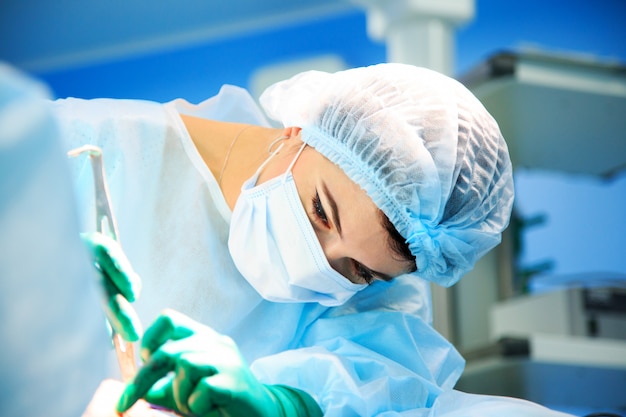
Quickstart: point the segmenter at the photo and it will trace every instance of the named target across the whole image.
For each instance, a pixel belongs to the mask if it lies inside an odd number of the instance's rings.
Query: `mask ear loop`
[[[267,150],[271,153],[266,160],[258,167],[253,177],[252,181],[253,181],[255,185],[261,172],[273,157],[278,154],[284,145],[284,142],[279,145],[273,152],[271,150],[275,144],[284,139],[289,138],[283,135],[277,138],[271,142]]]
[[[277,150],[273,152],[272,149],[279,141],[289,138],[289,136],[283,135],[278,137],[269,144],[268,149],[268,154],[272,155],[278,152],[282,146],[282,143]]]
[[[290,174],[297,160],[306,146],[307,145],[304,141],[302,145],[299,149],[294,158],[290,164],[285,174]],[[283,175],[283,184],[286,180],[287,175]],[[281,146],[282,148],[282,143]]]
[[[255,185],[260,173],[266,166],[273,157],[280,152],[284,145],[284,142],[282,142],[259,167],[256,171],[254,177],[253,176]],[[283,176],[283,182],[285,182],[286,174],[290,173],[296,161],[302,152],[306,145],[304,142],[301,147],[298,151],[294,158],[291,162],[288,168]],[[278,141],[288,138],[287,136],[281,136],[272,142],[268,148],[269,151]]]

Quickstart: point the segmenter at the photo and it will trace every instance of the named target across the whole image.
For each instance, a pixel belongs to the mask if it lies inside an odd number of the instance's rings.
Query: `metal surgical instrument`
[[[75,157],[86,152],[90,159],[93,173],[95,197],[96,221],[96,230],[101,233],[117,241],[118,239],[118,234],[116,222],[112,212],[105,175],[102,152],[101,148],[93,145],[86,145],[69,151],[67,156]],[[122,377],[124,381],[130,380],[136,373],[135,349],[133,343],[124,341],[111,325],[111,335]],[[118,301],[125,304],[125,308],[132,309],[129,303],[122,295],[118,294]],[[111,313],[105,307],[105,312],[107,315]],[[111,317],[106,318],[111,322]]]

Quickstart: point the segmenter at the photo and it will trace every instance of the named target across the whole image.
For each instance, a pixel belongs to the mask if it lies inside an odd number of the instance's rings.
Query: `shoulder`
[[[167,106],[173,108],[181,114],[207,119],[227,122],[251,124],[262,126],[270,126],[268,121],[263,112],[252,97],[245,89],[230,85],[224,85],[220,90],[218,94],[207,99],[198,104],[193,104],[183,99],[177,99],[167,103]]]

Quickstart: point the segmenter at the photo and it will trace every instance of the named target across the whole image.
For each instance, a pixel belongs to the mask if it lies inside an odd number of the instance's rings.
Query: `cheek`
[[[388,255],[388,244],[386,231],[374,223],[371,220],[366,222],[355,225],[352,239],[355,250],[360,249],[364,255],[371,259],[385,259]]]
[[[378,208],[360,188],[359,191],[351,195],[346,210],[349,215],[349,227],[345,227],[352,233],[345,236],[351,247],[354,258],[371,269],[393,276],[397,275],[397,271],[404,272],[405,266],[397,263],[395,252],[390,249],[388,232],[384,229]]]
[[[355,248],[361,248],[367,251],[370,256],[381,248],[381,239],[384,239],[384,231],[378,217],[377,210],[370,199],[365,198],[358,192],[347,192],[341,197],[344,201],[340,204],[343,208],[342,225],[345,237],[351,244]]]

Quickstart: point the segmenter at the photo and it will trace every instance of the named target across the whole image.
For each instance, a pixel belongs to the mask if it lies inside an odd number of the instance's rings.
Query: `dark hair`
[[[412,264],[411,268],[406,272],[415,272],[417,268],[415,261],[415,257],[411,252],[405,238],[399,233],[395,227],[384,213],[380,211],[383,227],[389,233],[388,245],[399,257],[397,260],[406,262]]]

